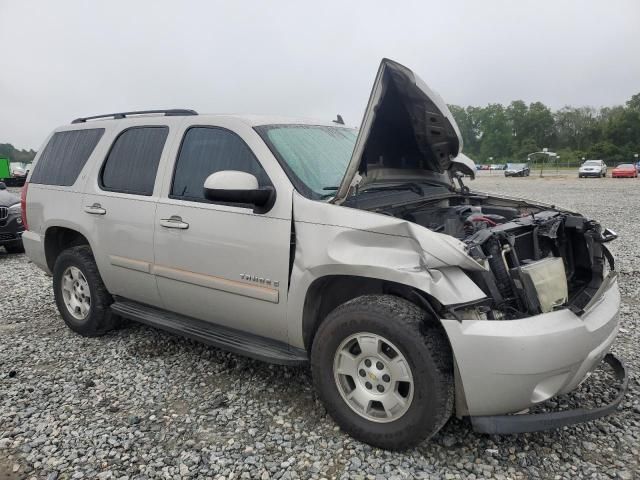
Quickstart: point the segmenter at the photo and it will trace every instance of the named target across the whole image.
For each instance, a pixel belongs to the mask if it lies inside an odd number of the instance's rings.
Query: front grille
[[[8,216],[8,207],[4,207],[0,206],[0,220],[3,220],[7,218]]]
[[[0,240],[4,241],[5,240],[11,240],[16,238],[16,235],[12,233],[0,233]]]

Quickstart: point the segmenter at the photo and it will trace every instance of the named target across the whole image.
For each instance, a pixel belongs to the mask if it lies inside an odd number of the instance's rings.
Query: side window
[[[31,183],[50,185],[69,186],[73,185],[104,132],[104,129],[84,129],[70,131],[58,132],[53,135],[41,154],[30,180]]]
[[[133,127],[123,131],[116,139],[104,163],[100,176],[100,187],[104,190],[148,196],[152,195],[159,162],[169,130],[168,127],[160,126],[148,127]]]
[[[250,149],[238,135],[225,129],[212,127],[191,127],[185,134],[176,163],[170,197],[196,201],[205,201],[203,187],[206,178],[213,173],[225,170],[233,170],[247,172],[256,176],[260,186],[270,186],[271,183],[266,173]]]

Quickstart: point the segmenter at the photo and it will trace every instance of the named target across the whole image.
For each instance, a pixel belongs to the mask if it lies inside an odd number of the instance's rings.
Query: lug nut
[[[367,359],[365,361],[365,365],[368,367],[370,367],[372,363],[371,360]]]
[[[371,390],[372,388],[372,384],[370,382],[366,382],[365,385],[367,389]]]
[[[382,370],[384,368],[384,364],[383,366],[382,362],[378,361],[376,364],[376,366],[378,370]]]
[[[378,392],[382,393],[383,391],[384,393],[384,387],[382,385],[378,385],[377,388]]]
[[[359,375],[362,377],[365,377],[366,373],[364,369],[360,369],[359,371]]]
[[[383,381],[387,383],[390,382],[390,376],[388,374],[384,374],[382,377]]]

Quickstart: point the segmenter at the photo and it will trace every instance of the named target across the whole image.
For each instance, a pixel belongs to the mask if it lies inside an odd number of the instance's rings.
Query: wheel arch
[[[344,274],[333,274],[317,278],[311,284],[306,292],[302,313],[302,332],[304,347],[307,351],[310,351],[316,333],[321,323],[333,309],[346,302],[360,296],[370,294],[390,294],[404,299],[429,312],[434,319],[439,318],[438,312],[442,309],[442,305],[432,296],[411,286],[384,279]],[[438,321],[438,326],[444,330]]]
[[[68,248],[81,245],[87,245],[94,251],[87,237],[77,229],[65,226],[49,226],[46,230],[44,236],[44,247],[46,263],[50,271],[53,271],[54,265],[57,258],[61,252]]]

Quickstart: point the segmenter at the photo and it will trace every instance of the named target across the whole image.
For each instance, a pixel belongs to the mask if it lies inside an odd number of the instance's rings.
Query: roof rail
[[[102,118],[107,118],[111,117],[114,119],[123,119],[131,115],[159,114],[163,114],[166,116],[182,116],[199,115],[195,110],[187,109],[161,109],[159,110],[153,110],[133,111],[107,114],[85,117],[76,118],[71,123],[73,124],[84,123],[88,120],[92,120]]]

